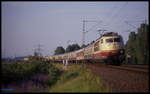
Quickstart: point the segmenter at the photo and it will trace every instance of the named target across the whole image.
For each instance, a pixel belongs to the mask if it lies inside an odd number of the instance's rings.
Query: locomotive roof
[[[65,53],[56,55],[51,55],[54,56],[60,56],[73,53],[75,52],[82,51],[84,48],[70,52]]]
[[[112,32],[108,32],[102,35],[103,36],[118,36],[118,33]]]

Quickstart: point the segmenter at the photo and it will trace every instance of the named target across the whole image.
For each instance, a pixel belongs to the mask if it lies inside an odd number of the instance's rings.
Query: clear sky
[[[72,2],[34,2],[16,2],[2,2],[2,6],[1,10],[2,16],[1,20],[2,26],[2,57],[7,57],[22,56],[33,55],[34,49],[37,49],[37,45],[40,44],[42,49],[42,53],[44,56],[48,55],[52,55],[57,46],[62,46],[65,48],[68,46],[67,41],[69,40],[74,42],[69,42],[69,44],[78,43],[81,47],[82,41],[83,20],[96,21],[100,22],[85,22],[85,30],[89,32],[85,36],[85,44],[89,43],[94,40],[96,40],[99,36],[97,29],[103,29],[108,30],[105,32],[117,32],[123,36],[124,42],[125,44],[128,39],[129,32],[124,32],[128,30],[135,31],[140,25],[144,20],[149,20],[148,6],[148,2],[141,2],[143,1],[137,2],[122,2],[124,1],[118,2],[97,2]],[[133,28],[131,25],[135,26],[137,28]],[[125,21],[131,24],[126,24]]]

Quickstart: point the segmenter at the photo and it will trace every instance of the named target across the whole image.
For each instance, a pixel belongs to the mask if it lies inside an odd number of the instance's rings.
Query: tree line
[[[126,59],[126,63],[131,64],[148,64],[149,62],[149,25],[144,23],[143,22],[137,30],[137,33],[133,32],[130,32],[128,41],[127,42],[125,46]]]
[[[77,44],[68,45],[66,49],[65,50],[62,46],[58,46],[55,51],[54,54],[55,55],[62,54],[74,51],[81,49],[88,46],[96,41],[93,40],[90,44],[84,44],[81,46],[80,46]]]
[[[55,51],[54,55],[56,55],[70,52],[77,50],[79,50],[81,47],[77,44],[71,44],[73,45],[68,45],[68,46],[65,50],[62,46],[58,46]]]

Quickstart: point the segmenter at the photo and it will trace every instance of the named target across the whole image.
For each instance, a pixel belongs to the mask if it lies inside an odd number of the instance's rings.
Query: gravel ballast
[[[107,84],[108,87],[110,92],[149,92],[149,74],[147,74],[135,72],[123,70],[112,68],[105,66],[97,66],[96,64],[96,66],[89,64],[90,65],[86,65],[86,68],[90,69],[93,73],[99,76],[104,84]]]

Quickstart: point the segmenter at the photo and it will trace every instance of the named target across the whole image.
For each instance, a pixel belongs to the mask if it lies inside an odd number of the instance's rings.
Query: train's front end
[[[104,35],[100,40],[100,53],[103,58],[105,58],[106,63],[111,64],[121,65],[119,64],[122,63],[125,58],[125,52],[123,40],[121,36],[117,34],[113,34],[111,35]]]

